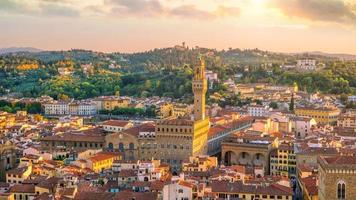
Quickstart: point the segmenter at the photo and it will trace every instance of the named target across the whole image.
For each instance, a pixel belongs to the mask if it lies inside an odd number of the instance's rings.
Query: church
[[[194,74],[192,82],[192,90],[194,94],[194,111],[192,119],[181,119],[177,118],[173,119],[162,119],[153,124],[143,124],[123,131],[118,133],[111,134],[106,136],[106,146],[110,146],[114,149],[120,149],[125,155],[125,159],[135,159],[146,160],[157,159],[171,166],[173,171],[179,171],[181,164],[184,160],[188,160],[190,156],[201,155],[205,155],[207,152],[207,140],[209,128],[210,126],[208,117],[205,116],[205,97],[207,90],[207,80],[205,76],[205,62],[201,58],[199,66],[194,67]]]

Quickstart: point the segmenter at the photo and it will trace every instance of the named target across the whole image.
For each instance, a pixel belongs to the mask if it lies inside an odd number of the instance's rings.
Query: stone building
[[[232,165],[239,164],[237,165],[258,166],[264,168],[265,174],[269,174],[269,161],[270,153],[273,149],[278,147],[278,137],[263,136],[250,134],[239,133],[241,134],[235,134],[225,140],[222,144],[222,150],[221,154],[225,165]]]
[[[206,154],[207,150],[207,143],[209,127],[209,120],[205,115],[205,97],[207,90],[207,81],[205,75],[205,64],[203,60],[201,60],[201,65],[194,68],[194,74],[192,86],[194,97],[194,107],[193,111],[194,115],[194,120],[184,119],[174,119],[160,120],[156,123],[155,140],[158,149],[156,152],[155,158],[172,165],[173,170],[180,170],[180,164],[191,156],[202,155]]]
[[[6,175],[6,170],[8,170],[14,168],[16,164],[16,152],[15,147],[11,142],[7,141],[7,142],[0,144],[0,179],[1,181],[5,181]]]
[[[352,156],[334,156],[330,157],[318,157],[318,166],[319,183],[318,194],[319,200],[352,200],[356,199],[356,158]]]
[[[192,84],[194,96],[194,120],[189,119],[177,118],[162,119],[153,124],[147,123],[113,134],[107,135],[105,139],[106,145],[109,149],[118,149],[124,153],[126,159],[138,159],[143,160],[160,159],[160,161],[169,164],[175,173],[180,170],[181,163],[185,160],[189,159],[190,156],[205,155],[207,151],[207,143],[209,127],[210,127],[209,120],[205,115],[205,94],[207,90],[207,81],[205,77],[205,64],[203,60],[201,60],[201,65],[194,68],[193,86]]]

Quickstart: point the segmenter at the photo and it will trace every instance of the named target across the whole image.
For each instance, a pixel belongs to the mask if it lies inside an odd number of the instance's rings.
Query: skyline
[[[198,46],[203,47],[221,49],[235,48],[248,49],[256,48],[276,52],[294,53],[314,51],[320,51],[328,53],[341,53],[356,54],[356,3],[351,0],[292,0],[288,1],[278,0],[225,0],[221,1],[213,0],[183,0],[179,1],[165,0],[90,0],[86,1],[76,0],[29,0],[25,2],[17,0],[1,0],[0,5],[0,26],[4,27],[0,35],[0,48],[17,47],[33,47],[45,50],[85,49],[106,52],[138,52],[158,48],[173,46],[184,41],[190,47]]]

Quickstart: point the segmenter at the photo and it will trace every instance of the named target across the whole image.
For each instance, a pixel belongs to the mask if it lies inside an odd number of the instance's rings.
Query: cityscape
[[[181,1],[157,0],[0,0],[0,50],[0,200],[243,200],[356,200],[356,3],[352,0],[247,0],[243,1],[187,0]]]

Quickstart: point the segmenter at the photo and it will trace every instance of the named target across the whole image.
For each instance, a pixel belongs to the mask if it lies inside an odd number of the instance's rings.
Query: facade
[[[133,123],[129,121],[119,120],[109,120],[104,122],[103,122],[102,126],[105,131],[112,132],[119,132],[130,128],[133,127]]]
[[[183,162],[182,165],[182,172],[187,171],[202,172],[210,170],[208,169],[216,168],[218,165],[217,157],[199,156],[193,156],[189,158],[189,162]]]
[[[356,96],[355,95],[353,96],[348,96],[348,101],[351,102],[356,102]]]
[[[96,104],[89,102],[81,102],[77,101],[79,102],[56,102],[48,103],[44,104],[44,110],[46,115],[74,115],[87,116],[91,116],[97,114]]]
[[[257,117],[261,117],[267,115],[269,111],[269,108],[267,106],[257,105],[252,105],[254,106],[250,106],[246,109],[248,110],[248,114],[251,116]]]
[[[337,123],[338,128],[339,127],[348,128],[356,128],[356,114],[349,112],[350,113],[345,113],[339,116]]]
[[[4,144],[0,144],[0,179],[1,181],[5,181],[6,175],[6,170],[13,169],[16,165],[16,153],[15,146],[10,142],[5,142]]]
[[[105,170],[110,169],[112,168],[114,161],[118,160],[122,160],[122,155],[118,153],[108,152],[100,152],[95,155],[89,158],[87,163],[87,167],[97,173],[99,173]]]
[[[295,114],[298,116],[310,117],[315,119],[317,123],[323,124],[327,124],[334,125],[337,123],[337,120],[341,112],[340,109],[339,109],[335,107],[323,107],[319,108],[309,107],[301,107],[299,108],[295,108]]]
[[[269,172],[269,161],[270,153],[273,149],[278,147],[278,138],[274,137],[265,137],[253,135],[239,135],[235,134],[225,140],[222,144],[222,149],[221,156],[226,166],[227,165],[244,165],[258,167],[262,167],[267,175]]]
[[[241,131],[249,128],[252,126],[253,120],[251,117],[244,117],[227,124],[212,126],[214,127],[210,127],[208,134],[208,145],[207,154],[210,155],[219,155],[221,152],[221,143],[234,132],[239,131]]]
[[[292,144],[280,144],[277,149],[275,149],[271,152],[270,157],[270,175],[291,177],[296,175],[296,156],[294,152],[294,148]]]
[[[51,151],[49,152],[62,151],[66,151],[68,152],[72,150],[77,151],[89,149],[100,149],[104,147],[105,143],[105,137],[103,134],[99,133],[92,133],[89,129],[88,131],[70,132],[63,133],[63,134],[48,136],[41,138],[41,149]]]
[[[155,152],[154,158],[159,159],[163,162],[170,164],[174,171],[180,170],[180,164],[191,156],[201,155],[205,155],[207,151],[207,143],[209,127],[209,120],[205,115],[205,97],[207,89],[207,81],[205,75],[205,64],[203,60],[201,60],[201,65],[194,68],[194,74],[192,86],[194,97],[194,120],[182,119],[174,119],[160,120],[156,122],[155,138],[154,142],[158,149]]]
[[[194,185],[191,183],[181,180],[172,183],[164,186],[163,191],[163,200],[178,200],[176,199],[185,200],[192,200],[193,198],[193,191]]]
[[[356,160],[354,156],[336,156],[332,157],[319,157],[318,162],[318,173],[319,185],[318,194],[319,200],[351,200],[356,199],[356,190],[354,189],[356,186]]]
[[[10,170],[6,172],[6,182],[12,184],[20,184],[30,176],[32,172],[32,166],[30,165],[28,166],[20,167]]]
[[[295,133],[296,138],[300,139],[304,139],[304,138],[312,133],[312,128],[316,126],[317,124],[317,123],[313,118],[309,117],[297,117],[293,119],[292,131]]]
[[[131,98],[112,96],[103,96],[101,97],[95,98],[93,101],[96,105],[97,110],[106,110],[111,111],[115,109],[116,108],[127,108],[131,102]]]
[[[297,67],[302,70],[315,70],[316,68],[316,60],[312,59],[304,59],[300,60],[297,60]]]

